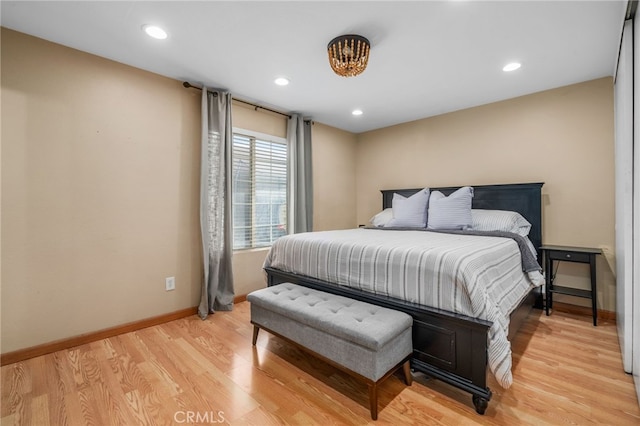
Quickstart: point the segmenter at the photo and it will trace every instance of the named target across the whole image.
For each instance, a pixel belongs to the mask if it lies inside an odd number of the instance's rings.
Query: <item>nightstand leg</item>
[[[593,253],[590,257],[590,268],[591,288],[592,310],[593,321],[593,325],[597,327],[597,299],[596,276],[596,261],[595,256]]]
[[[552,261],[550,258],[548,251],[545,251],[545,307],[546,315],[549,316],[549,312],[552,304],[552,294],[551,290],[552,284]]]

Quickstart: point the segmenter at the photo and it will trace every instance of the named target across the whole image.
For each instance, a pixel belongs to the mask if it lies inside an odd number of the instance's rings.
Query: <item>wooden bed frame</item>
[[[492,394],[486,383],[487,375],[487,364],[488,332],[491,322],[443,310],[407,302],[399,299],[382,296],[347,287],[339,286],[309,277],[294,274],[267,267],[268,285],[274,285],[284,282],[289,282],[405,312],[413,316],[413,342],[414,350],[411,361],[412,370],[422,372],[471,393],[476,412],[484,414]],[[529,237],[538,251],[539,260],[542,241],[541,210],[541,190],[543,183],[527,183],[523,184],[488,185],[474,186],[473,208],[516,211],[526,218],[532,225]],[[532,291],[529,295],[511,315],[509,338],[513,336],[520,324],[526,317],[534,304],[538,307],[542,307],[542,299],[539,291]],[[382,190],[383,200],[383,208],[391,207],[391,202],[394,192],[408,197],[423,188],[415,189]],[[459,187],[430,188],[448,195]]]

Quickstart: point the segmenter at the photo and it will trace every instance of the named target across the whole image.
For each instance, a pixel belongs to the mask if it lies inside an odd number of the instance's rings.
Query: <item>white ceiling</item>
[[[357,133],[597,78],[613,75],[627,1],[464,1],[377,1],[309,1],[281,2],[265,1],[195,2],[189,1],[23,2],[1,1],[2,26],[179,80],[230,90],[234,97],[287,112],[298,112],[329,125]],[[326,44],[337,35],[356,33],[368,38],[372,43],[369,65],[364,74],[351,78],[338,77],[328,66]],[[151,39],[140,30],[143,24],[157,24],[169,32],[169,39],[162,41]],[[514,60],[522,63],[522,69],[505,74],[501,67]],[[289,77],[291,84],[285,87],[276,86],[272,81],[279,76]],[[365,113],[357,118],[349,113],[357,107]]]

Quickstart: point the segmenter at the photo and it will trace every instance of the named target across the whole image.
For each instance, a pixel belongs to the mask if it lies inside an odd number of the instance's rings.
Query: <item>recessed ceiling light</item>
[[[278,77],[280,78],[276,78],[274,81],[275,84],[280,86],[284,86],[288,85],[290,81],[287,78],[283,77]]]
[[[513,62],[508,64],[503,67],[503,71],[508,72],[516,70],[520,68],[521,66],[521,64],[517,62]]]
[[[167,34],[163,29],[157,26],[151,25],[145,25],[141,28],[145,31],[145,33],[151,37],[158,39],[166,39],[168,35]]]
[[[352,115],[357,116],[359,116],[363,114],[363,111],[359,109],[356,109],[352,111]]]

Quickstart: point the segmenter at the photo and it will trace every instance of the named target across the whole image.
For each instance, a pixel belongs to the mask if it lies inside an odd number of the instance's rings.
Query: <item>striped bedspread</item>
[[[511,347],[507,338],[510,314],[533,287],[541,285],[544,280],[539,272],[523,273],[519,249],[515,241],[506,238],[464,235],[416,231],[391,231],[390,230],[358,229],[303,233],[281,237],[274,243],[265,261],[265,266],[311,277],[339,285],[353,288],[491,321],[488,346],[489,368],[505,389],[512,384],[511,365]]]

